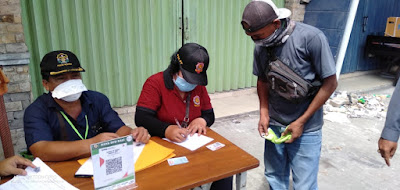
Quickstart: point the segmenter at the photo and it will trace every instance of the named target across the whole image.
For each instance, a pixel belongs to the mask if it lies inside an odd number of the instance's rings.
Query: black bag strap
[[[191,93],[190,91],[186,99],[186,111],[184,119],[181,125],[183,127],[181,128],[186,128],[188,126],[189,122],[189,115],[190,101]]]
[[[66,141],[68,140],[67,135],[67,133],[64,120],[60,112],[57,111],[57,114],[60,126],[60,131],[61,141]]]
[[[268,60],[268,64],[273,61],[276,61],[278,58],[275,53],[276,52],[275,48],[267,47],[266,48],[267,56]]]

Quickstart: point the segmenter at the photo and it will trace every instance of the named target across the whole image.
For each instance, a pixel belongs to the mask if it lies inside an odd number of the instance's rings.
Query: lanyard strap
[[[83,138],[79,132],[69,119],[64,113],[65,112],[61,111],[60,112],[64,118],[74,130],[79,137],[83,140],[87,138],[88,132],[88,127],[89,129],[87,115],[85,115],[86,123],[86,127],[85,138]]]
[[[191,93],[190,91],[186,99],[186,113],[184,119],[182,123],[182,127],[185,128],[188,126],[189,122],[189,115],[190,99]]]
[[[61,141],[68,141],[67,133],[64,120],[63,117],[60,112],[56,112],[57,114],[58,120],[59,120],[61,136]]]

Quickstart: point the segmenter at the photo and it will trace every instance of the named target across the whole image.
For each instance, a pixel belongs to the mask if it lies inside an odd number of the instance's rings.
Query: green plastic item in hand
[[[287,135],[281,136],[282,137],[278,138],[274,131],[270,128],[268,128],[268,134],[267,136],[263,135],[264,138],[270,141],[275,144],[280,144],[290,139],[291,139],[292,136],[291,133],[285,134]],[[287,128],[286,126],[285,131]]]

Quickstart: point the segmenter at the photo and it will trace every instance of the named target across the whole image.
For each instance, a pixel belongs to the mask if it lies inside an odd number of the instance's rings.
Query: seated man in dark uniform
[[[77,57],[72,52],[60,50],[48,53],[43,58],[40,65],[42,78],[42,83],[45,89],[50,92],[40,96],[26,109],[24,117],[24,123],[25,139],[29,150],[35,157],[39,157],[44,161],[60,161],[85,157],[90,156],[90,144],[96,143],[131,134],[137,142],[147,143],[150,137],[147,130],[143,127],[139,127],[134,129],[127,127],[112,108],[108,99],[105,95],[98,92],[87,90],[81,79],[81,72],[85,71],[81,66]]]

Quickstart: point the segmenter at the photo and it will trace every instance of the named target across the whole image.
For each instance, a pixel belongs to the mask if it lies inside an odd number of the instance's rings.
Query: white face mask
[[[255,44],[260,46],[264,46],[268,47],[268,46],[277,36],[277,30],[279,29],[276,29],[272,34],[267,37],[263,39],[255,40],[253,40]]]
[[[79,92],[79,93],[74,94],[61,98],[63,100],[67,102],[73,102],[79,99],[82,93],[83,92]]]
[[[84,84],[83,84],[81,79],[72,79],[74,80],[69,80],[57,86],[52,92],[52,97],[55,98],[63,100],[68,102],[72,102],[78,100],[80,97],[82,93],[82,92],[87,91],[87,89]]]

